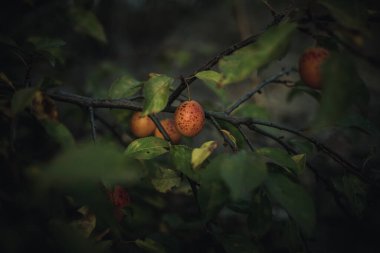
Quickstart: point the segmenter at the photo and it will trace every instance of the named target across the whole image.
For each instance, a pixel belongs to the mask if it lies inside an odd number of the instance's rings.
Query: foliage
[[[212,60],[188,76],[181,76],[174,69],[163,73],[150,73],[147,80],[138,73],[129,74],[124,63],[106,61],[88,66],[90,70],[74,80],[85,85],[68,85],[65,78],[72,70],[69,65],[81,60],[81,53],[87,50],[100,58],[117,44],[112,33],[108,32],[102,8],[107,9],[109,2],[87,0],[42,2],[31,0],[13,4],[17,10],[28,9],[32,18],[28,19],[33,25],[43,23],[49,27],[50,20],[39,14],[47,10],[59,11],[59,17],[52,18],[52,27],[30,32],[27,21],[12,33],[0,34],[0,55],[10,63],[0,71],[0,252],[261,252],[345,252],[353,245],[367,253],[373,249],[363,237],[379,231],[379,174],[373,163],[376,159],[380,132],[372,115],[377,114],[369,100],[376,95],[367,85],[358,65],[364,62],[377,64],[360,50],[358,40],[372,37],[369,27],[370,15],[379,12],[373,6],[356,0],[312,1],[306,5],[297,2],[289,11],[274,13],[273,22],[260,33],[228,48],[215,56],[199,45],[198,51],[205,51]],[[328,45],[331,54],[322,67],[323,90],[316,90],[305,85],[296,74],[274,81],[278,86],[285,84],[288,89],[283,100],[276,101],[278,108],[292,106],[299,98],[316,104],[317,110],[306,118],[297,114],[284,116],[283,123],[294,128],[270,121],[282,121],[268,103],[262,103],[245,96],[261,82],[266,71],[273,71],[277,62],[292,53],[298,56],[303,52],[292,39],[305,34],[310,37],[311,45]],[[130,135],[128,123],[133,110],[157,119],[172,117],[177,105],[197,92],[196,84],[202,92],[207,88],[217,97],[200,96],[199,102],[206,110],[207,123],[201,133],[193,138],[183,138],[179,146],[154,136],[136,138]],[[149,6],[150,1],[125,1],[131,9]],[[257,1],[257,7],[268,13],[275,12],[268,1]],[[240,101],[239,107],[230,114],[219,109],[235,102]],[[169,103],[181,85],[186,85],[186,91]],[[74,90],[78,95],[62,92],[63,88]],[[340,235],[349,246],[338,244]],[[182,56],[173,54],[172,59],[180,61]],[[256,93],[273,91],[264,87]],[[292,68],[299,63],[286,61]],[[333,227],[337,233],[326,232]],[[186,59],[193,55],[186,51]],[[201,82],[192,84],[198,78]]]

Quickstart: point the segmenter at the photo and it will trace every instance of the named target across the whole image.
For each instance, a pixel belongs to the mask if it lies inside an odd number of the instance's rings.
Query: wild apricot
[[[154,131],[156,127],[153,121],[147,116],[141,116],[141,112],[135,112],[132,117],[130,121],[130,127],[131,131],[135,136],[140,138],[145,137],[151,135]]]
[[[324,48],[320,47],[314,47],[306,50],[301,56],[299,60],[299,73],[302,81],[307,85],[312,88],[317,89],[321,89],[322,87],[321,66],[326,59],[330,54],[328,50]]]
[[[160,122],[166,132],[169,136],[173,144],[175,144],[179,143],[181,136],[181,135],[178,131],[175,126],[174,120],[169,118],[167,119],[161,120]],[[162,134],[159,130],[160,129],[156,128],[154,133],[154,137],[155,136],[159,138],[164,139],[164,138]]]
[[[205,121],[205,115],[204,111],[202,107],[198,102],[193,100],[189,100],[182,103],[178,106],[175,112],[174,121],[175,119],[175,125],[177,129],[182,135],[190,137],[197,135],[203,128]]]

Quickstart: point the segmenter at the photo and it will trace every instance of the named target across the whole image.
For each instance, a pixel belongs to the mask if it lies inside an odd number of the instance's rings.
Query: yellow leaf
[[[197,148],[193,149],[191,159],[192,168],[195,169],[196,169],[210,156],[214,149],[215,150],[217,146],[217,145],[216,141],[207,141],[209,142],[205,142],[200,148]]]

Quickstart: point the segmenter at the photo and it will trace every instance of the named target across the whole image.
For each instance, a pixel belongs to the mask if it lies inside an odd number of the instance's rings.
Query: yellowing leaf
[[[235,137],[228,131],[224,129],[221,130],[227,137],[228,138],[234,143],[235,147],[237,147],[237,142]]]
[[[306,154],[299,154],[292,156],[292,160],[296,163],[298,169],[297,174],[298,174],[302,173],[306,165]]]
[[[211,154],[217,147],[217,145],[216,141],[207,141],[209,142],[205,142],[200,148],[197,148],[193,149],[192,154],[191,161],[192,167],[193,169],[197,169]]]

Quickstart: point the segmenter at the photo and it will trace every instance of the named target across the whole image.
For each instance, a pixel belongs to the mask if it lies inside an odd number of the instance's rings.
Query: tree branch
[[[285,69],[283,70],[279,73],[265,80],[259,84],[253,89],[241,97],[232,105],[224,112],[228,115],[232,113],[231,112],[238,108],[239,106],[248,100],[255,94],[261,90],[263,88],[268,85],[272,83],[277,83],[278,80],[277,79],[284,75],[287,75],[292,72],[297,70],[294,68],[288,68],[290,69]]]

